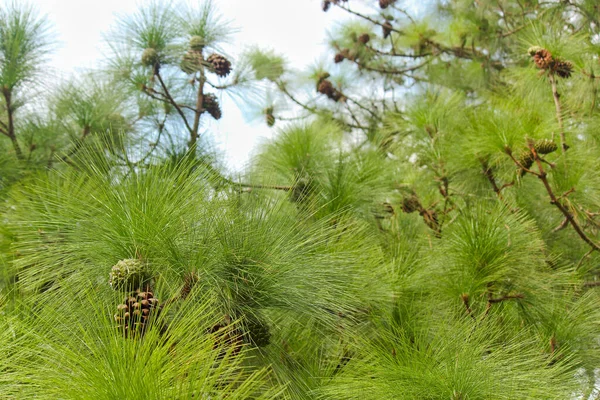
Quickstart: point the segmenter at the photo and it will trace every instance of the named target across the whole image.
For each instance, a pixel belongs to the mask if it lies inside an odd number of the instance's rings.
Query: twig
[[[569,222],[569,221],[566,217],[560,224],[560,225],[553,229],[552,232],[555,233],[561,230],[566,228],[568,226]]]
[[[500,200],[505,201],[504,197],[501,192],[502,188],[498,187],[492,168],[488,165],[487,161],[480,159],[480,163],[481,163],[483,169],[483,173],[491,184],[494,191]]]
[[[594,281],[592,282],[584,282],[583,286],[586,287],[596,287],[600,286],[600,281]]]
[[[579,268],[582,264],[585,258],[586,259],[594,250],[593,248],[584,254],[584,255],[579,261],[576,266],[576,269],[580,269]]]
[[[9,137],[13,145],[14,150],[16,155],[19,160],[23,160],[24,156],[21,149],[15,134],[14,117],[14,111],[12,101],[12,90],[5,85],[2,90],[3,96],[4,96],[8,119],[7,130],[4,134]]]
[[[177,103],[175,102],[163,80],[158,70],[157,70],[155,74],[159,81],[159,82],[165,93],[170,102],[175,108],[181,117],[186,127],[190,133],[192,135],[193,131],[189,124],[185,115]]]
[[[516,294],[511,295],[507,295],[497,298],[490,298],[488,299],[488,303],[493,304],[502,302],[508,300],[517,299],[521,299],[525,298],[524,294],[518,293]]]
[[[596,251],[600,251],[600,246],[591,240],[586,234],[575,220],[573,216],[569,211],[555,195],[548,181],[546,172],[544,171],[542,163],[532,143],[530,143],[530,149],[538,166],[539,172],[535,174],[542,182],[551,200],[551,204],[555,205],[561,212],[573,227],[576,232],[580,237],[583,240]]]
[[[349,7],[345,6],[340,5],[342,4],[336,3],[332,3],[349,13],[359,17],[368,21],[374,24],[374,25],[378,25],[384,27],[382,23],[371,18],[367,16],[352,10]],[[399,34],[403,34],[405,32],[396,29],[392,27],[390,30]]]
[[[473,313],[469,303],[469,295],[465,293],[464,293],[460,296],[468,315],[475,321],[477,320],[473,314]]]
[[[415,66],[410,67],[403,69],[398,70],[372,67],[362,64],[357,60],[349,59],[353,62],[359,66],[359,68],[365,69],[369,71],[376,72],[393,75],[400,75],[408,73],[406,72],[411,72],[416,70],[426,65],[431,62],[434,58],[430,58]]]
[[[564,153],[568,149],[568,145],[566,143],[565,133],[563,125],[562,109],[560,101],[560,95],[558,91],[555,77],[553,73],[549,74],[549,79],[551,84],[553,97],[555,105],[557,119],[560,131],[561,147],[561,151]]]

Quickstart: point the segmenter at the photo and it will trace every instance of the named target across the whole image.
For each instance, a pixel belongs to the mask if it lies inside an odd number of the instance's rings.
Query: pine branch
[[[352,59],[349,60],[353,62],[361,69],[364,69],[369,71],[392,75],[403,75],[409,72],[412,72],[421,68],[425,66],[431,62],[434,58],[430,58],[419,64],[414,66],[396,70],[397,69],[392,69],[371,67],[361,63],[358,60]]]
[[[569,222],[580,237],[583,240],[596,251],[600,251],[600,246],[589,238],[566,207],[562,204],[561,199],[562,196],[557,197],[551,187],[548,181],[547,176],[542,163],[532,143],[530,143],[530,150],[532,153],[539,170],[539,173],[535,174],[542,182],[551,200],[550,203],[557,207]]]
[[[332,3],[334,4],[343,10],[362,19],[366,20],[370,22],[375,25],[382,26],[383,28],[384,24],[369,17],[365,15],[355,11],[351,9],[347,6],[344,6],[339,3]],[[404,34],[404,32],[400,30],[393,28],[388,28],[390,31],[395,32],[399,34]]]
[[[405,53],[387,52],[380,50],[368,45],[365,45],[365,48],[379,55],[384,56],[392,57],[411,58],[415,59],[417,58],[421,58],[434,55],[432,53],[410,54]]]
[[[65,155],[61,157],[61,161],[66,162],[75,155],[76,155],[83,146],[83,144],[86,138],[87,138],[91,131],[89,126],[85,126],[83,129],[82,134],[79,140],[76,142],[74,147]]]
[[[488,298],[488,303],[493,304],[499,303],[504,301],[516,299],[521,299],[525,298],[525,295],[520,293],[516,293],[518,294],[509,295],[505,295],[497,298]]]
[[[3,97],[4,96],[8,119],[8,123],[6,126],[6,131],[2,133],[5,134],[11,141],[16,155],[19,160],[25,159],[15,133],[14,118],[14,110],[12,102],[12,89],[6,86],[2,88]]]
[[[191,136],[193,135],[193,131],[188,122],[187,119],[180,106],[175,102],[161,76],[159,70],[155,70],[155,75],[158,79],[161,86],[171,105],[173,105],[182,119]]]
[[[191,133],[190,148],[193,148],[196,144],[199,135],[198,133],[200,120],[201,116],[205,111],[203,106],[204,102],[204,87],[206,79],[204,72],[204,68],[201,66],[200,75],[198,88],[197,95],[196,108],[194,118],[193,130]]]
[[[462,301],[468,315],[475,321],[476,321],[476,319],[470,306],[469,294],[463,293],[460,297]]]

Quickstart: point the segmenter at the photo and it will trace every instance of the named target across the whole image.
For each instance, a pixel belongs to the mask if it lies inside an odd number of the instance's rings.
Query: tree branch
[[[24,156],[21,149],[15,134],[14,117],[14,111],[12,101],[12,90],[5,85],[2,90],[6,105],[8,120],[6,136],[8,136],[12,143],[16,155],[19,160],[23,160]]]
[[[185,115],[177,103],[175,102],[163,80],[158,70],[156,70],[155,73],[156,77],[158,78],[159,82],[171,104],[172,105],[173,105],[181,117],[186,127],[190,133],[191,135],[193,131],[189,124]]]
[[[556,197],[548,181],[546,172],[544,171],[542,163],[532,143],[530,143],[530,150],[532,153],[539,170],[539,174],[536,174],[543,184],[551,200],[551,204],[557,207],[569,222],[580,237],[583,240],[596,251],[600,251],[600,246],[590,239],[579,225],[567,208],[562,203],[559,198]]]

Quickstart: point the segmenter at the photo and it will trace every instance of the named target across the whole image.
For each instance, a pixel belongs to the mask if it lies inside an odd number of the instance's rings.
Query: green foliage
[[[595,396],[600,358],[598,305],[600,234],[598,51],[599,22],[594,2],[482,1],[451,0],[404,7],[401,1],[381,0],[366,8],[353,1],[324,1],[323,11],[334,8],[351,16],[329,33],[330,54],[303,72],[293,70],[282,55],[252,46],[236,63],[222,54],[232,30],[210,1],[197,6],[154,0],[119,21],[108,37],[111,50],[104,70],[89,72],[56,87],[39,107],[26,107],[48,49],[47,23],[29,8],[13,4],[0,9],[0,134],[0,213],[0,398],[303,399],[589,399]],[[219,104],[221,91],[233,94],[244,110],[260,117],[276,134],[260,146],[249,168],[234,179],[219,163],[206,138],[210,120],[228,116]]]
[[[20,4],[13,2],[0,9],[0,85],[7,90],[12,90],[38,77],[44,72],[43,63],[50,49],[49,25],[47,19],[39,16],[31,5]]]

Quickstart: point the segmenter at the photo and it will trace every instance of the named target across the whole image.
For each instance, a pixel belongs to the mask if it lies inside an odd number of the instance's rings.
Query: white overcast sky
[[[225,19],[231,20],[238,30],[234,37],[236,48],[253,45],[270,48],[286,55],[291,64],[298,68],[311,64],[325,53],[326,32],[341,20],[344,16],[341,11],[332,9],[327,14],[321,11],[321,0],[216,0],[215,3]],[[68,76],[81,68],[94,67],[103,56],[100,51],[103,41],[103,35],[115,21],[115,15],[131,13],[136,10],[137,5],[147,3],[142,0],[28,0],[47,16],[53,24],[59,44],[52,58],[52,66],[61,74]],[[253,148],[261,138],[271,137],[274,133],[261,122],[247,123],[241,112],[233,102],[224,97],[223,112],[224,116],[215,127],[215,141],[219,148],[225,153],[228,166],[240,170],[246,162]]]

